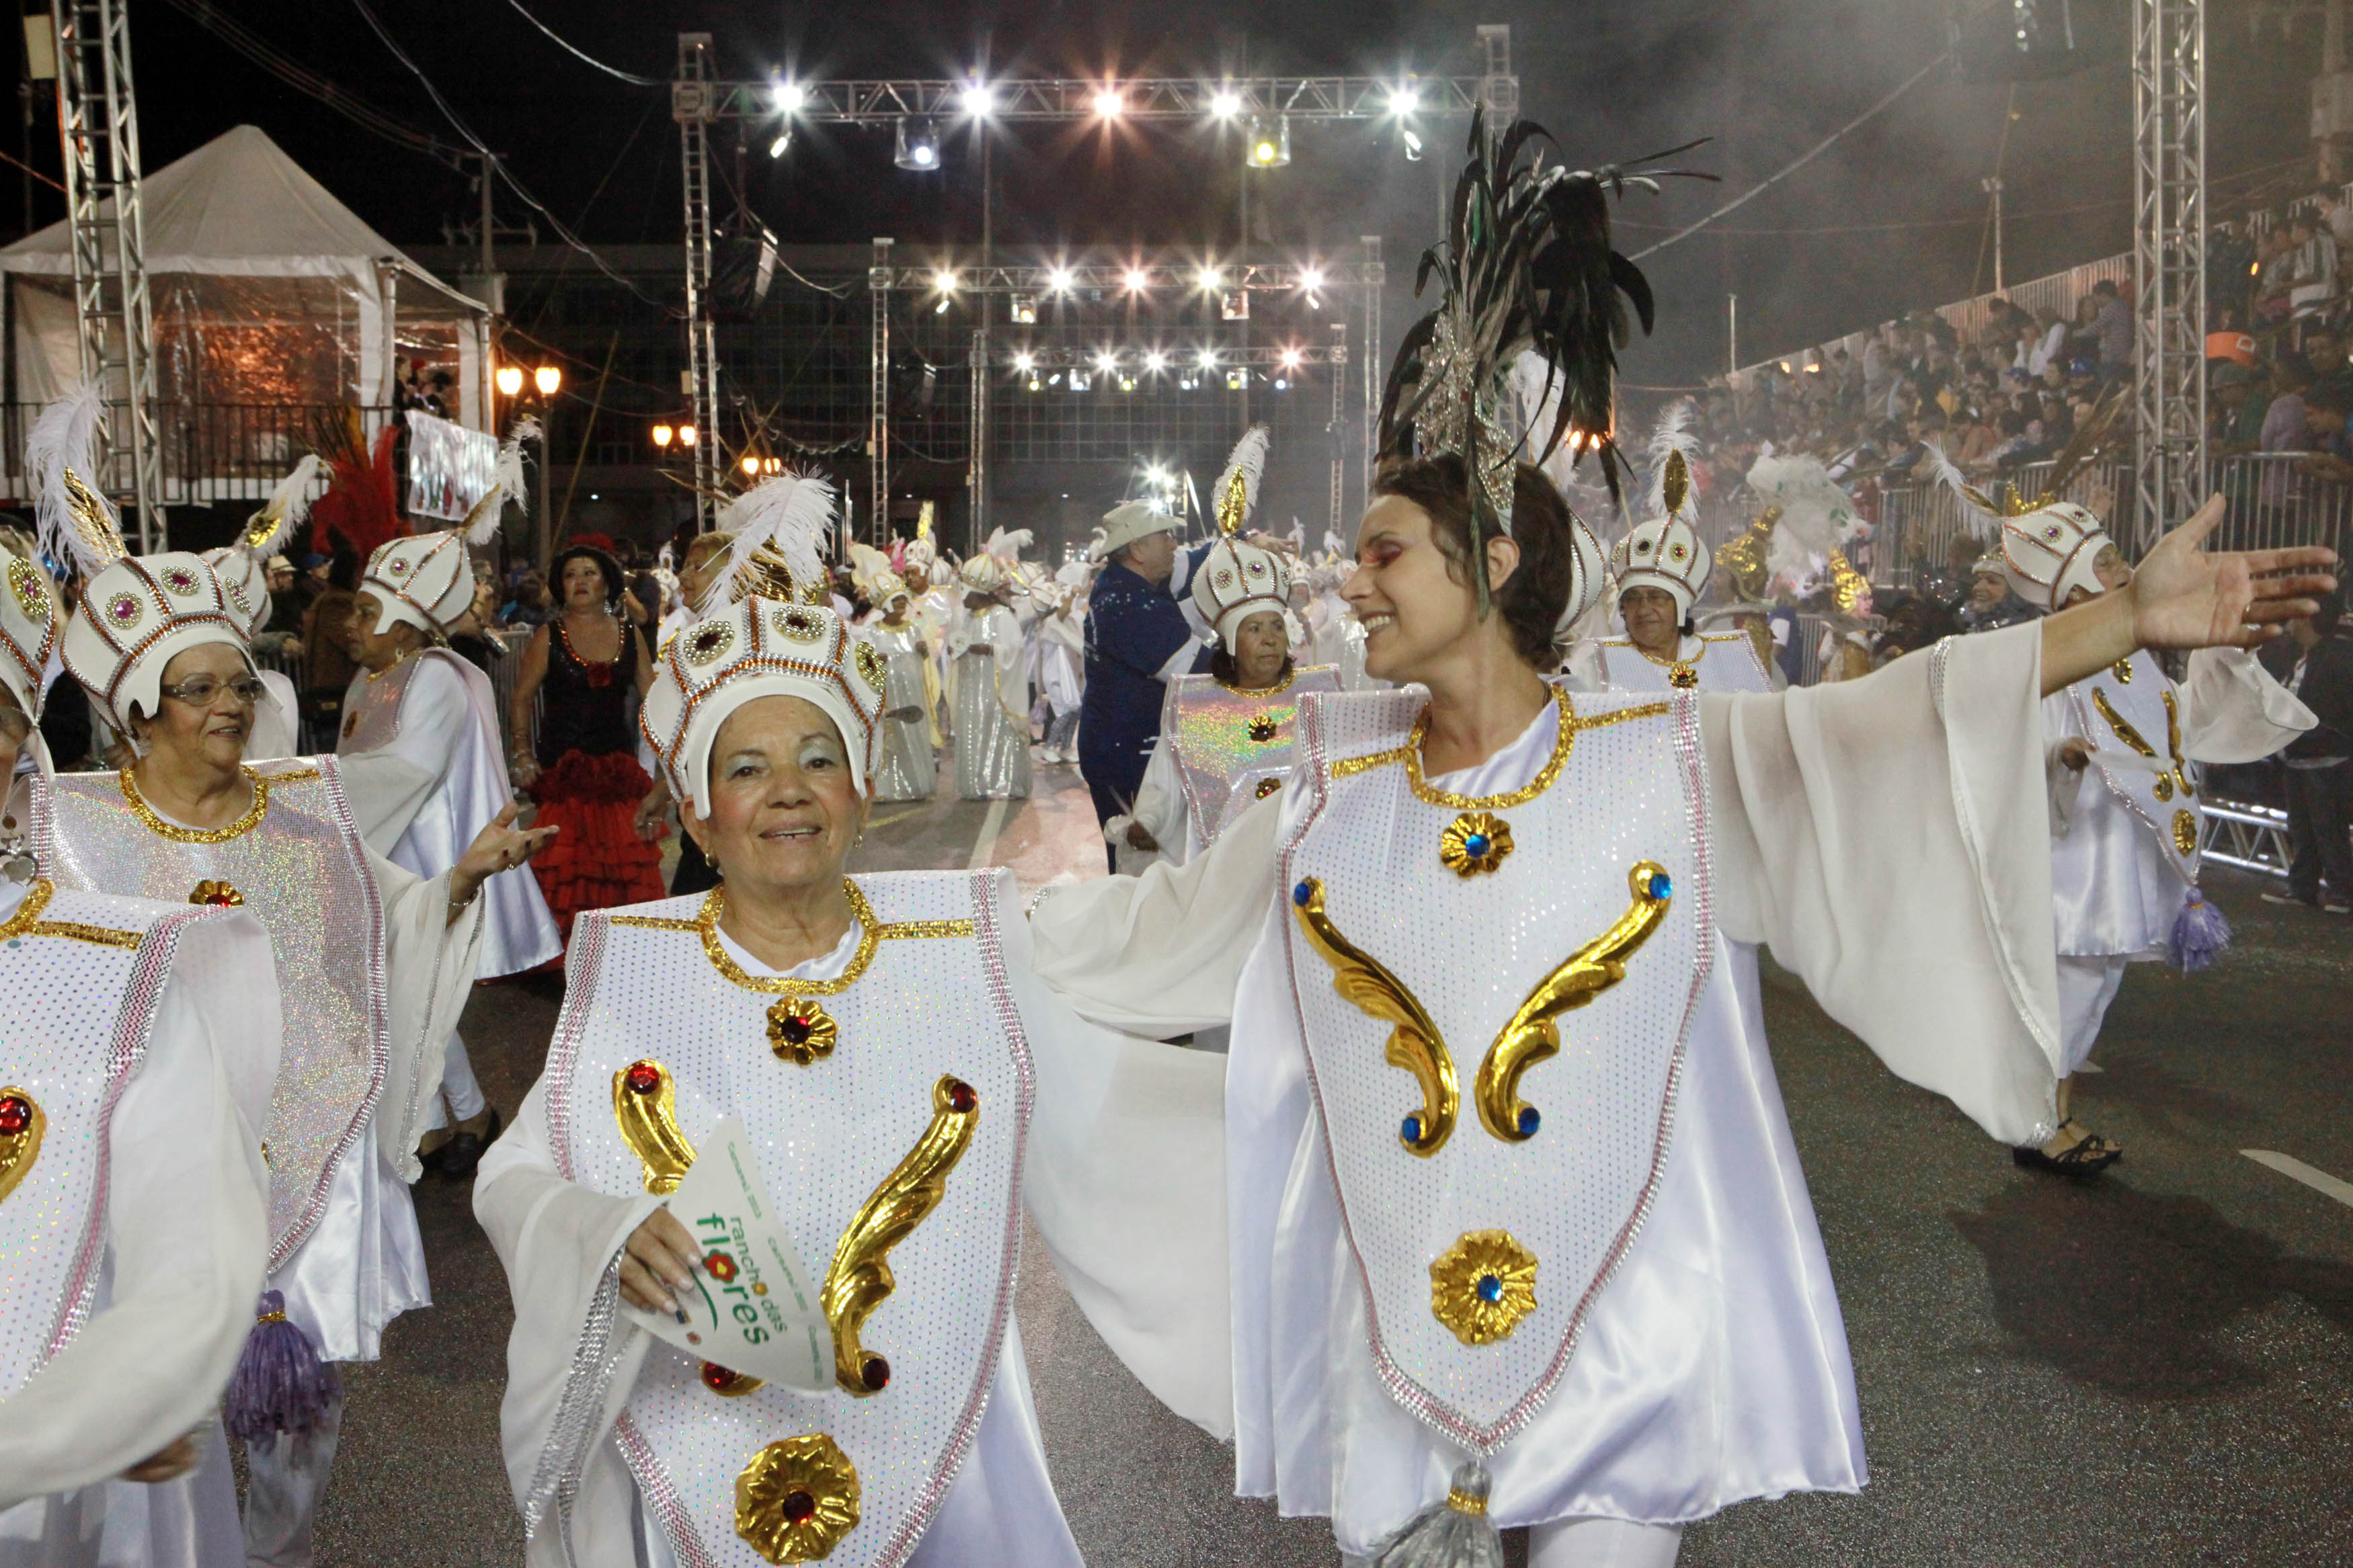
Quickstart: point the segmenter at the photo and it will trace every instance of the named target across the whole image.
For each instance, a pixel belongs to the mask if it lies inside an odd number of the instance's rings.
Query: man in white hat
[[[1197,563],[1180,552],[1176,536],[1182,520],[1139,501],[1127,501],[1105,514],[1095,552],[1105,563],[1092,593],[1084,630],[1085,683],[1079,735],[1079,761],[1102,823],[1130,811],[1159,731],[1167,679],[1194,670],[1205,654],[1199,629],[1191,624],[1178,600]]]

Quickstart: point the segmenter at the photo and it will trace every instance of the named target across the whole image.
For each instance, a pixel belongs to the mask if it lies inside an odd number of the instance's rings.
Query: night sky
[[[1942,7],[1896,0],[1655,0],[1650,4],[1324,0],[1001,4],[649,4],[639,0],[523,0],[540,18],[599,59],[644,76],[669,76],[681,29],[713,33],[723,74],[741,78],[965,74],[987,53],[995,74],[1469,73],[1474,25],[1509,22],[1525,113],[1550,127],[1577,164],[1646,153],[1698,135],[1718,139],[1690,159],[1725,178],[1628,198],[1620,242],[1632,251],[1779,168],[1926,64],[1948,38]],[[1979,180],[1991,172],[2010,89],[1939,71],[1829,153],[1711,230],[1645,261],[1663,306],[1658,336],[1626,357],[1629,382],[1672,385],[1722,367],[1726,292],[1738,292],[1745,360],[1991,285]],[[565,54],[501,0],[370,0],[385,25],[541,201],[592,241],[674,243],[680,235],[679,160],[667,89],[622,83]],[[470,175],[380,140],[277,81],[166,0],[132,0],[145,164],[154,169],[239,121],[257,124],[395,242],[429,244],[475,211]],[[999,247],[1219,246],[1237,237],[1238,144],[1197,129],[1022,126],[998,143]],[[2010,278],[2021,279],[2126,247],[2130,194],[2128,76],[2120,58],[2064,79],[2019,86],[2007,157]],[[967,142],[951,138],[941,174],[895,171],[887,131],[803,133],[773,163],[760,136],[747,162],[750,205],[786,241],[978,240],[978,185]],[[1395,268],[1436,236],[1440,162],[1408,163],[1391,131],[1298,124],[1290,168],[1250,176],[1259,237],[1307,251],[1383,233]],[[2288,187],[2311,167],[2301,118],[2319,47],[2313,23],[2288,37],[2217,16],[2210,43],[2211,178]],[[303,66],[412,126],[459,142],[433,101],[368,30],[351,0],[236,0],[222,7]],[[30,134],[34,163],[56,168],[55,122],[45,102]],[[1453,159],[1462,131],[1427,127],[1432,158]],[[2073,0],[2079,17],[2122,10],[2116,0]],[[733,170],[733,133],[716,138],[723,175]],[[41,190],[35,221],[58,216],[58,197]],[[501,223],[531,216],[502,190]]]

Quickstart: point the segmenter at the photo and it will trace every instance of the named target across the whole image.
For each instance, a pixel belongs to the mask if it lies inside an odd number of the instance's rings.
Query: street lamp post
[[[533,512],[533,557],[540,570],[545,573],[552,557],[551,480],[549,471],[550,447],[545,417],[539,424],[540,466],[541,477],[537,504]],[[531,371],[530,380],[536,396],[532,400],[544,413],[562,386],[562,367],[545,363]],[[522,400],[526,373],[520,364],[507,363],[498,368],[493,381],[500,395],[517,401],[510,417],[519,417],[526,411]]]

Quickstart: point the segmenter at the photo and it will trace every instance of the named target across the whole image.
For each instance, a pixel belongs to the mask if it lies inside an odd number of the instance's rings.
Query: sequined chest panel
[[[790,990],[752,990],[728,975],[706,952],[706,900],[687,898],[584,918],[575,942],[569,994],[549,1063],[551,1125],[562,1174],[615,1197],[668,1189],[722,1115],[743,1115],[779,1218],[812,1274],[825,1274],[839,1387],[818,1396],[765,1384],[744,1390],[726,1372],[660,1344],[651,1348],[614,1436],[682,1563],[760,1564],[764,1542],[842,1564],[900,1564],[917,1545],[964,1459],[985,1407],[1010,1313],[1018,1242],[1018,1185],[1032,1085],[1029,1049],[1003,972],[989,874],[915,873],[856,879],[864,938],[841,980],[764,983]]]
[[[1278,792],[1292,770],[1298,705],[1308,693],[1338,690],[1337,672],[1328,666],[1297,670],[1288,686],[1266,691],[1236,690],[1206,675],[1185,675],[1173,681],[1163,731],[1173,745],[1189,815],[1203,845],[1213,843],[1223,827],[1261,799]]]
[[[237,903],[259,919],[269,934],[280,997],[283,1046],[262,1138],[269,1172],[270,1268],[282,1266],[308,1237],[325,1205],[335,1163],[364,1132],[383,1084],[388,1041],[385,919],[381,900],[335,773],[332,757],[264,764],[254,813],[232,830],[206,834],[175,828],[128,796],[118,774],[62,774],[35,795],[34,830],[40,863],[62,886],[150,899],[167,903]]]
[[[206,912],[186,909],[176,914],[149,905],[56,889],[37,880],[12,918],[0,930],[0,1401],[5,1401],[70,1341],[92,1307],[105,1250],[105,1179],[112,1108],[141,1061],[182,927]]]
[[[392,744],[399,733],[402,704],[411,681],[424,658],[436,656],[429,652],[407,658],[372,679],[364,670],[355,680],[344,704],[344,714],[336,749],[340,755],[377,751]]]
[[[2181,747],[2181,695],[2151,655],[2143,649],[2098,674],[2066,689],[2071,728],[2092,746],[2092,768],[2103,784],[2150,830],[2168,862],[2185,881],[2195,882],[2199,868],[2203,792]]]
[[[1282,853],[1289,964],[1318,1109],[1347,1235],[1366,1284],[1371,1351],[1390,1394],[1423,1421],[1471,1448],[1493,1448],[1520,1430],[1565,1371],[1588,1312],[1638,1232],[1663,1168],[1685,1041],[1711,959],[1711,889],[1696,700],[1555,696],[1563,732],[1550,760],[1525,789],[1481,799],[1444,795],[1421,782],[1411,727],[1424,698],[1419,690],[1313,698],[1301,719],[1307,816]]]
[[[1729,692],[1763,692],[1771,690],[1769,676],[1763,666],[1753,640],[1739,633],[1698,637],[1701,652],[1693,659],[1662,662],[1651,658],[1626,638],[1604,638],[1600,644],[1602,674],[1608,689],[1614,692],[1664,694],[1680,689]],[[1688,678],[1679,677],[1678,671],[1688,671]]]

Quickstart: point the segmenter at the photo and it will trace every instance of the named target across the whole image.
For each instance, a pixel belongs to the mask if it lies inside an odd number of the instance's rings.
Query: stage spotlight
[[[1227,390],[1238,391],[1242,390],[1247,386],[1249,376],[1248,370],[1237,368],[1229,371],[1226,377]]]
[[[1218,363],[1218,357],[1214,350],[1206,349],[1199,352],[1198,362],[1198,366],[1203,369],[1215,368]]]
[[[1222,286],[1222,272],[1214,266],[1204,266],[1197,275],[1197,282],[1199,288],[1206,291],[1215,291]]]
[[[1407,156],[1409,161],[1419,161],[1422,155],[1423,144],[1421,137],[1410,128],[1405,128],[1402,132],[1402,138]]]
[[[919,172],[934,171],[941,165],[936,129],[930,121],[918,121],[913,124],[902,119],[896,121],[895,163],[901,168]]]
[[[949,309],[952,303],[952,297],[944,294],[934,308],[934,315],[944,314]]]
[[[1185,376],[1180,378],[1178,384],[1180,389],[1187,392],[1197,389],[1197,381],[1192,376]]]
[[[1034,324],[1038,316],[1038,300],[1035,295],[1016,293],[1009,297],[1009,310],[1012,321],[1020,324]]]
[[[768,154],[772,159],[780,159],[788,148],[791,141],[791,132],[787,129],[776,136],[769,144]]]
[[[1101,351],[1095,355],[1093,363],[1097,370],[1105,374],[1110,374],[1115,370],[1118,363],[1116,354],[1110,351]]]
[[[1106,120],[1117,119],[1124,111],[1124,100],[1122,94],[1114,88],[1108,88],[1095,93],[1092,100],[1092,107],[1096,115]]]
[[[1035,356],[1027,350],[1015,353],[1013,362],[1016,370],[1025,373],[1030,371],[1035,363]]]
[[[1138,268],[1130,268],[1124,273],[1124,283],[1126,289],[1131,293],[1140,293],[1148,288],[1150,280],[1147,273]]]
[[[952,269],[939,269],[934,271],[931,279],[934,289],[942,293],[952,293],[959,285],[958,275]]]
[[[1147,371],[1157,373],[1166,368],[1166,356],[1159,351],[1155,350],[1147,353],[1145,357],[1145,366]]]
[[[1089,391],[1091,384],[1091,378],[1083,373],[1073,369],[1069,375],[1069,390],[1074,393]]]
[[[1294,347],[1282,350],[1281,356],[1281,363],[1285,369],[1295,369],[1303,363],[1303,357],[1302,351]]]
[[[772,85],[772,102],[776,112],[788,115],[800,111],[807,104],[807,90],[796,83],[778,81]]]
[[[1136,387],[1136,380],[1132,376],[1123,376],[1118,379],[1119,389],[1126,393],[1133,393]]]
[[[1057,294],[1067,294],[1074,285],[1074,273],[1066,267],[1057,267],[1050,270],[1047,280],[1049,291]]]
[[[1302,271],[1300,285],[1303,290],[1311,293],[1320,291],[1324,282],[1324,275],[1321,268],[1311,266]]]
[[[1216,119],[1228,120],[1239,114],[1243,107],[1240,96],[1229,89],[1219,90],[1212,98],[1210,103],[1210,112]]]
[[[1278,391],[1284,391],[1288,389],[1289,384],[1286,378],[1278,375],[1272,382],[1273,388]]]
[[[975,82],[965,87],[959,96],[960,104],[966,114],[976,118],[986,118],[995,108],[993,89],[986,84]]]
[[[1220,298],[1220,313],[1222,319],[1229,321],[1250,320],[1250,296],[1247,289],[1235,289],[1223,292]]]
[[[1388,101],[1389,113],[1401,117],[1412,115],[1418,111],[1419,103],[1418,89],[1410,85],[1402,85],[1391,89]]]
[[[1041,390],[1041,384],[1039,379],[1032,374],[1026,381],[1026,390],[1030,393],[1036,393]]]
[[[1245,165],[1255,168],[1271,168],[1287,165],[1292,161],[1288,116],[1271,117],[1253,117],[1250,121],[1245,148]]]

